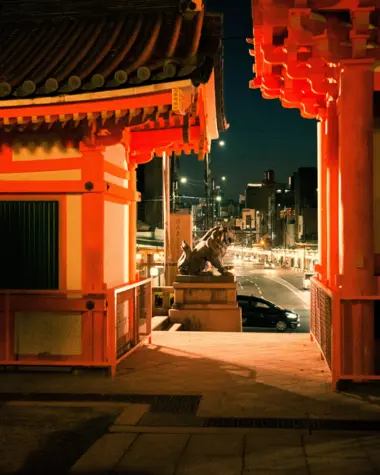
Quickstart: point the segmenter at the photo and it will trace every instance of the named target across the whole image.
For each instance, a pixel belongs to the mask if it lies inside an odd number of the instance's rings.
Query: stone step
[[[180,323],[174,323],[168,330],[169,332],[180,331],[182,330],[182,324]]]
[[[169,317],[167,316],[154,316],[152,319],[152,325],[151,330],[154,331],[159,331],[166,330],[169,324]]]

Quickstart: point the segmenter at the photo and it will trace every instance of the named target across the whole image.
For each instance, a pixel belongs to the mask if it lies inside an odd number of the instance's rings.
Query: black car
[[[252,296],[237,295],[238,304],[242,310],[242,327],[257,327],[276,328],[278,332],[283,332],[288,329],[297,329],[300,325],[300,320],[299,315],[292,311],[280,307],[271,302],[264,299]]]

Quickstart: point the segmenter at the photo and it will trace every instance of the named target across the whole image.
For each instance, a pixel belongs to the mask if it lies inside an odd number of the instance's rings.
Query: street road
[[[263,298],[272,302],[283,308],[295,311],[300,315],[301,324],[297,331],[300,332],[309,332],[310,305],[309,301],[310,297],[310,292],[302,289],[303,274],[290,271],[277,270],[273,269],[265,269],[261,266],[250,262],[244,263],[235,264],[235,270],[238,283],[238,294],[245,295],[252,295]],[[254,329],[254,331],[267,332],[276,331],[269,329]]]

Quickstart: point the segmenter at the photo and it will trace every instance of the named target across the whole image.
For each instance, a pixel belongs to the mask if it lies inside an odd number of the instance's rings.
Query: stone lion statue
[[[228,247],[234,240],[234,236],[227,226],[223,225],[218,225],[208,231],[196,245],[192,250],[184,240],[182,243],[182,255],[178,261],[178,270],[181,275],[200,275],[205,272],[206,267],[208,263],[217,269],[220,274],[227,275],[231,274],[223,267],[222,259],[226,253]]]

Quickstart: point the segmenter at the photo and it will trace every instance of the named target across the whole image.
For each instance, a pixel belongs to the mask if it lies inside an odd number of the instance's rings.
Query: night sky
[[[300,166],[316,166],[316,121],[302,118],[298,110],[282,108],[280,101],[263,99],[259,90],[249,89],[249,82],[254,76],[252,71],[253,59],[249,54],[250,45],[246,43],[245,38],[252,37],[251,0],[206,0],[206,10],[224,13],[224,56],[225,112],[230,128],[220,137],[227,143],[223,149],[213,142],[210,167],[218,185],[218,178],[224,175],[228,178],[223,187],[226,197],[237,199],[239,194],[244,192],[247,183],[254,183],[262,180],[264,170],[270,168],[275,169],[277,181],[287,182],[288,177]],[[195,180],[203,180],[203,163],[192,156],[181,156],[181,174]],[[187,186],[181,189],[182,194],[203,195],[202,186]]]

